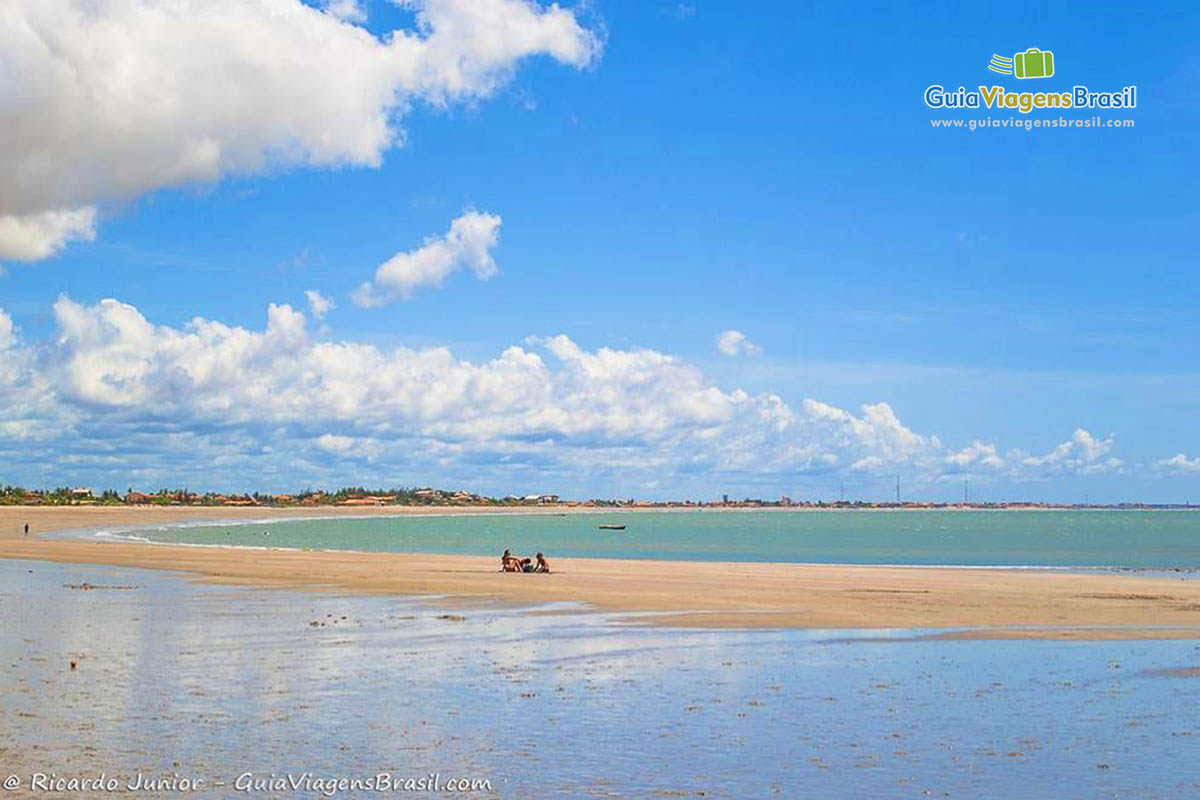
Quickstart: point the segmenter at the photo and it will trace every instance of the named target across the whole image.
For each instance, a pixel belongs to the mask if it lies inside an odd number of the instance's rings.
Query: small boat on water
[[[602,524],[597,527],[602,530],[614,530],[618,531],[625,530],[627,526],[623,524],[619,525],[607,524]]]

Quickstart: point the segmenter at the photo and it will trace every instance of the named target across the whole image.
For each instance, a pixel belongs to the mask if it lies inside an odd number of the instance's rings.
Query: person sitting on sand
[[[519,561],[521,571],[525,573],[530,573],[534,571],[534,566],[531,558],[524,558]]]
[[[518,572],[522,571],[520,562],[516,557],[512,555],[510,550],[506,549],[501,557],[502,567],[501,572]]]
[[[536,562],[533,571],[538,573],[549,574],[551,571],[547,561],[541,552],[536,553]]]

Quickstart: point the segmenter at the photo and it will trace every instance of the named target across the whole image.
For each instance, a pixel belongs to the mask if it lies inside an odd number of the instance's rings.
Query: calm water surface
[[[310,772],[322,776],[442,774],[490,779],[498,797],[941,798],[1172,798],[1197,796],[1200,777],[1200,644],[1191,641],[1089,643],[919,640],[910,632],[714,631],[649,628],[567,607],[550,616],[519,609],[441,608],[434,602],[208,586],[153,572],[0,561],[0,773],[22,775],[35,770],[63,775],[182,775],[206,780],[205,796],[312,796],[299,793],[242,795],[214,786],[249,770],[261,775]],[[100,589],[68,589],[86,580]]]
[[[542,550],[549,555],[694,560],[933,565],[1200,568],[1200,511],[840,511],[836,512],[686,512],[606,514],[446,516],[331,519],[242,524],[169,527],[103,535],[134,535],[162,542],[222,545],[440,553],[497,554],[507,547],[524,554]],[[607,523],[627,524],[624,532],[601,531],[597,526]]]

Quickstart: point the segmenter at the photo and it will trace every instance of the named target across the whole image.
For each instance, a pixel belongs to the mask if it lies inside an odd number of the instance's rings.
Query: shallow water
[[[620,514],[422,516],[320,519],[150,528],[126,533],[107,531],[103,535],[132,535],[162,542],[217,545],[496,555],[506,549],[529,554],[539,550],[558,556],[604,557],[694,560],[927,565],[1200,568],[1200,513],[1189,511],[1088,511],[987,511],[687,512]],[[627,524],[625,532],[601,531],[598,524]]]
[[[550,615],[496,607],[444,608],[437,602],[197,585],[177,576],[134,570],[0,561],[0,772],[23,775],[36,770],[66,776],[173,774],[206,780],[204,796],[234,796],[228,785],[241,773],[420,776],[429,773],[491,779],[494,795],[506,797],[771,797],[1179,797],[1199,794],[1195,765],[1200,754],[1200,642],[1117,642],[930,641],[906,631],[708,631],[645,627],[567,606]],[[270,791],[250,796],[313,796]],[[87,581],[100,589],[66,588]]]

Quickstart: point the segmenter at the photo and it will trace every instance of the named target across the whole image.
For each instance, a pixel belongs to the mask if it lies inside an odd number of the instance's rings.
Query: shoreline
[[[726,628],[945,629],[954,638],[1076,639],[1200,639],[1200,581],[1124,574],[1011,568],[715,562],[566,558],[554,559],[551,576],[498,573],[497,558],[485,556],[229,548],[23,536],[20,528],[27,519],[37,534],[108,527],[245,519],[279,519],[330,516],[328,508],[276,510],[267,516],[262,508],[176,508],[73,507],[0,507],[0,558],[155,569],[189,574],[205,582],[369,594],[446,597],[450,602],[538,605],[550,602],[578,602],[605,612],[644,614],[635,621],[679,627]],[[357,506],[335,516],[396,516],[396,507],[377,507],[369,513]],[[462,513],[462,507],[412,507],[414,512],[438,515]],[[499,513],[532,513],[524,508]]]

